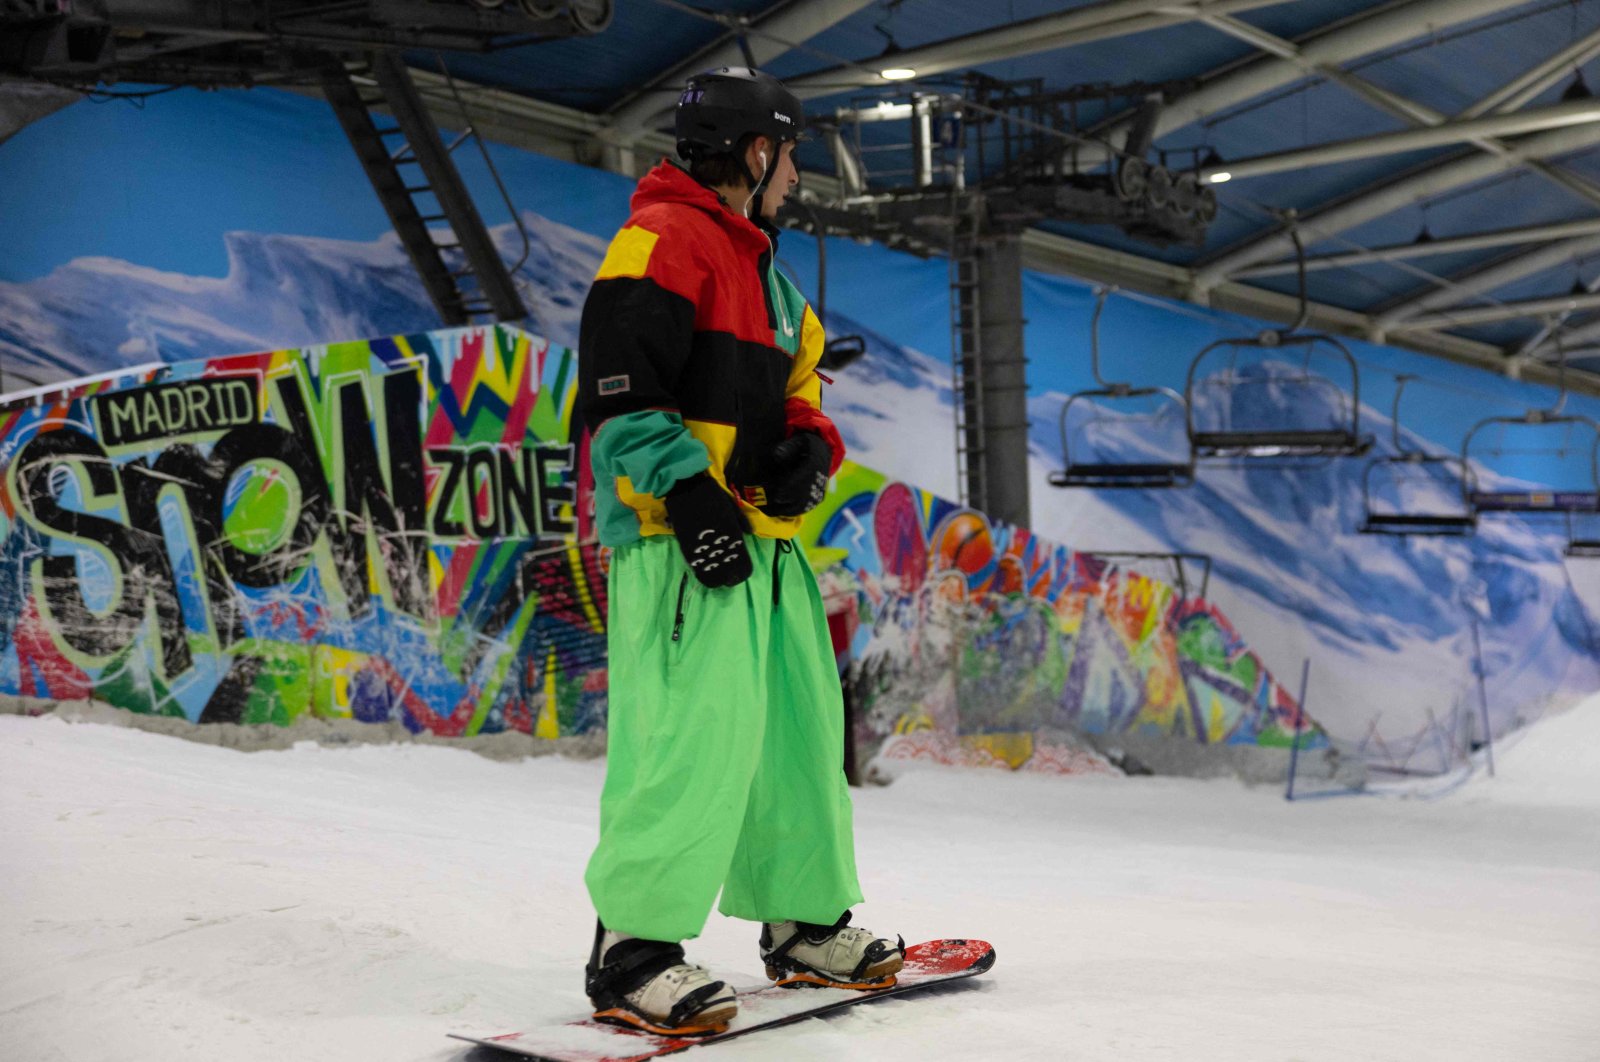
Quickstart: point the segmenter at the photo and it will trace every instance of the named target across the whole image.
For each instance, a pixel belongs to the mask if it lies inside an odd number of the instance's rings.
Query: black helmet
[[[722,67],[697,75],[689,80],[676,108],[677,153],[689,162],[708,155],[736,152],[743,137],[753,135],[765,135],[777,142],[798,139],[803,130],[804,116],[801,101],[773,76],[749,67]]]

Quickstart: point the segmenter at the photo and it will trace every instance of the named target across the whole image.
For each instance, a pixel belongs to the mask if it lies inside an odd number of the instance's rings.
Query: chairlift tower
[[[951,307],[952,317],[953,399],[956,404],[956,452],[964,502],[1014,526],[1029,527],[1027,384],[1023,336],[1021,240],[1019,231],[983,232],[984,199],[980,191],[963,196],[966,217],[958,221],[952,236]]]

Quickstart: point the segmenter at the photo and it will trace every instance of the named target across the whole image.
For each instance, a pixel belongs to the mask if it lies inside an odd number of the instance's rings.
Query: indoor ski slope
[[[1600,696],[1498,748],[1499,778],[1478,777],[1439,800],[1361,797],[1286,804],[1279,792],[1222,781],[1053,777],[927,767],[856,795],[865,904],[856,921],[912,939],[967,934],[995,942],[998,966],[968,990],[879,1004],[703,1051],[705,1061],[1061,1059],[1196,1062],[1397,1060],[1579,1062],[1600,1056]],[[291,751],[243,753],[113,726],[0,716],[0,1058],[10,1062],[358,1062],[442,1062],[465,1055],[447,1030],[502,1031],[581,1012],[581,970],[593,924],[580,876],[594,836],[602,764],[549,758],[503,764],[457,749],[418,746],[294,747]],[[690,955],[743,982],[760,976],[753,928],[715,916]]]

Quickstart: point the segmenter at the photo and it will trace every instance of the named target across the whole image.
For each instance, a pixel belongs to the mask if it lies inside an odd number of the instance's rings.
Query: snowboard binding
[[[768,979],[785,988],[820,987],[872,990],[894,986],[904,962],[905,948],[903,937],[892,943],[865,930],[848,927],[851,915],[847,910],[835,924],[827,925],[799,922],[765,923],[760,940],[760,949]]]
[[[596,942],[585,970],[585,989],[594,1008],[593,1020],[663,1036],[682,1037],[703,1036],[724,1033],[739,1007],[733,989],[724,982],[712,979],[704,968],[687,963],[680,944],[624,936],[609,932],[597,922]]]

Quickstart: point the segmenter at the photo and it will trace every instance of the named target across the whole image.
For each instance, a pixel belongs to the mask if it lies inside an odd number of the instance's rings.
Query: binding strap
[[[676,1003],[669,1014],[668,1023],[674,1025],[683,1025],[687,1021],[697,1016],[711,999],[726,990],[728,986],[720,981],[713,981],[691,992]]]
[[[597,939],[593,963],[587,970],[586,987],[590,996],[623,996],[664,971],[685,961],[681,944],[634,938],[625,939],[612,946],[604,955],[599,955],[599,944],[605,930],[601,927]]]

